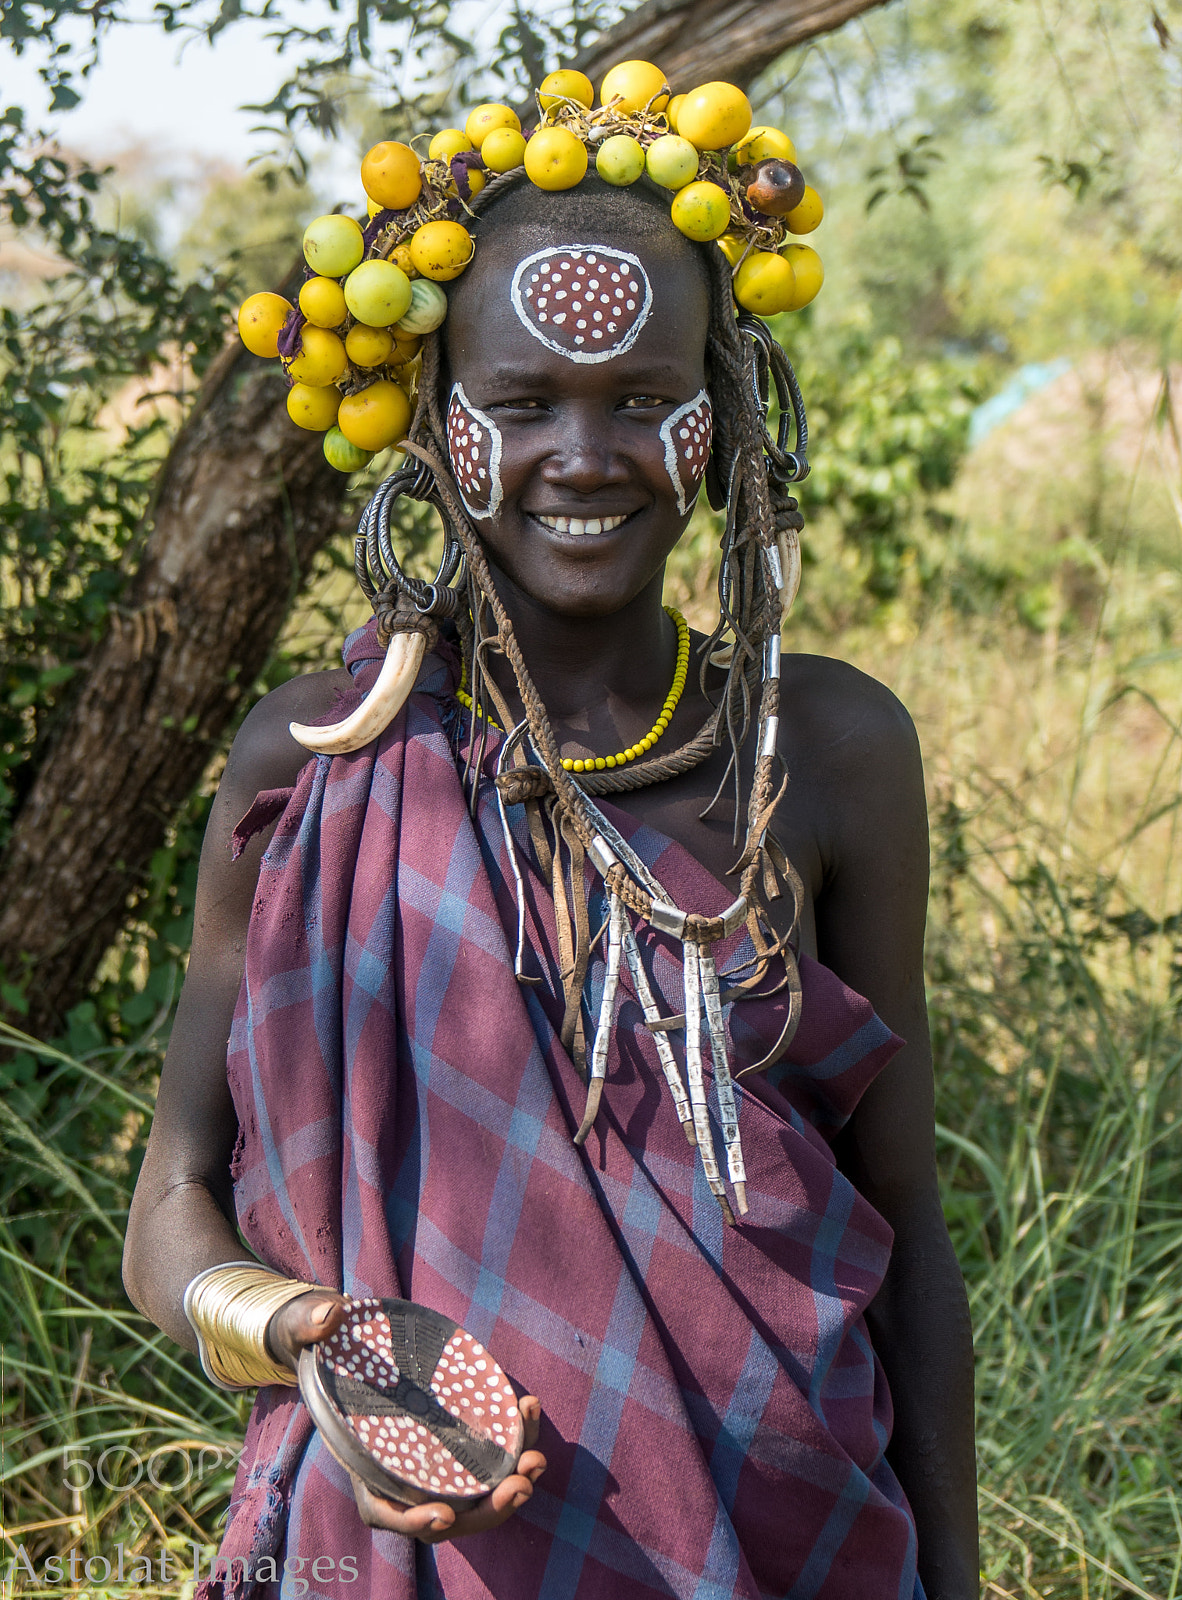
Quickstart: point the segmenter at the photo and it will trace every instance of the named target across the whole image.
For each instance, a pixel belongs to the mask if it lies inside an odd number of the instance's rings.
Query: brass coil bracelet
[[[271,1318],[284,1304],[320,1286],[289,1279],[254,1262],[221,1263],[198,1274],[189,1282],[184,1295],[184,1312],[197,1337],[201,1363],[207,1377],[217,1388],[232,1392],[272,1384],[297,1386],[295,1373],[277,1363],[268,1352],[265,1333]]]

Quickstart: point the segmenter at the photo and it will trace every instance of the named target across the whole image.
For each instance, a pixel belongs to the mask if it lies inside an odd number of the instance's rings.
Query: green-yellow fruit
[[[645,170],[645,151],[636,139],[626,134],[618,134],[608,138],[600,145],[596,157],[596,168],[599,176],[609,183],[618,186],[627,186],[638,180]]]
[[[349,310],[358,321],[373,327],[387,327],[398,321],[411,304],[411,283],[405,272],[391,262],[376,259],[361,263],[349,276],[344,285],[344,297]]]
[[[731,221],[730,196],[718,185],[709,181],[695,181],[682,188],[674,197],[671,207],[671,216],[676,227],[686,236],[697,241],[713,240],[724,234]]]
[[[323,453],[329,464],[339,471],[346,473],[357,471],[367,466],[372,459],[372,452],[361,448],[350,442],[337,426],[333,426],[326,433],[323,445]]]
[[[696,178],[699,158],[698,150],[687,140],[676,134],[667,134],[658,138],[649,145],[646,154],[646,165],[649,176],[659,185],[672,190],[679,190]]]
[[[753,251],[738,269],[732,281],[735,299],[743,308],[763,316],[771,316],[791,309],[795,292],[795,281],[792,265],[782,256],[767,251]]]
[[[399,336],[419,337],[441,326],[447,315],[447,299],[443,290],[434,282],[425,277],[416,279],[412,284],[412,295],[410,308],[403,316],[396,331]]]
[[[261,357],[274,357],[278,355],[278,337],[292,309],[288,301],[275,293],[263,292],[249,296],[243,303],[238,312],[238,329],[243,343],[250,352]]]
[[[594,105],[594,91],[590,80],[577,69],[558,69],[544,78],[538,90],[538,101],[543,111],[551,109],[554,105],[569,101],[573,101],[588,109]]]
[[[314,272],[330,278],[340,278],[353,270],[362,260],[364,253],[364,242],[361,228],[353,218],[339,214],[318,217],[306,227],[303,237],[303,250],[306,261]]]
[[[319,327],[332,329],[337,327],[344,321],[346,314],[346,300],[340,285],[333,279],[317,276],[304,283],[299,294],[299,306],[307,322]]]
[[[296,425],[309,431],[324,431],[333,426],[341,400],[340,392],[334,386],[316,387],[298,381],[290,390],[287,397],[287,408],[290,418]]]
[[[316,386],[332,385],[348,366],[344,344],[336,334],[308,323],[301,331],[301,343],[299,351],[287,364],[289,375],[301,383]]]
[[[463,131],[455,128],[449,128],[437,132],[431,140],[428,149],[428,156],[433,159],[449,159],[455,155],[472,151],[473,143]]]

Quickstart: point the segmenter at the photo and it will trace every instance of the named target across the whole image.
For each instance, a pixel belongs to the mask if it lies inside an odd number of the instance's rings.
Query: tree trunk
[[[67,1010],[82,998],[102,956],[119,931],[132,895],[171,818],[192,790],[242,696],[264,664],[316,551],[341,530],[346,479],[323,462],[320,436],[295,429],[286,415],[284,380],[235,345],[215,363],[161,471],[152,531],[125,605],[100,644],[17,816],[0,877],[0,966],[11,979],[30,969],[28,1028],[42,1035],[57,1031]],[[788,49],[885,0],[647,0],[580,57],[579,66],[596,78],[617,59],[658,59],[676,87],[719,78],[745,85]]]

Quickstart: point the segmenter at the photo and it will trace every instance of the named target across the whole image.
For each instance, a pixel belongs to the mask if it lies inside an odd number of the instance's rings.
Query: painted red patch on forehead
[[[516,312],[530,333],[551,349],[579,363],[600,363],[630,349],[648,319],[652,305],[652,287],[637,256],[606,246],[574,245],[562,248],[550,247],[534,253],[519,264],[512,280],[510,295]]]
[[[660,435],[664,445],[666,467],[677,494],[679,510],[685,514],[698,494],[709,457],[712,438],[712,406],[707,392],[703,389],[690,401],[675,410],[661,426]]]
[[[499,429],[488,415],[471,404],[461,385],[457,383],[453,388],[447,412],[446,423],[449,458],[461,497],[470,515],[480,518],[497,515],[502,499],[500,468],[502,442]]]

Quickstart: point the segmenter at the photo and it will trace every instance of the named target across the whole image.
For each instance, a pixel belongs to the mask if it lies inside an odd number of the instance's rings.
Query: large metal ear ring
[[[427,463],[416,460],[384,480],[362,513],[355,542],[355,570],[360,586],[376,609],[403,602],[423,615],[438,619],[457,616],[464,602],[459,590],[450,586],[462,563],[462,549],[449,532],[437,572],[430,584],[405,573],[396,557],[390,531],[391,510],[400,494],[440,506],[434,474]],[[428,643],[424,630],[393,632],[378,679],[359,707],[339,723],[324,726],[288,725],[293,738],[316,754],[338,755],[354,752],[378,737],[399,713],[416,683]]]
[[[737,320],[740,332],[749,338],[754,348],[752,378],[756,403],[763,418],[763,447],[768,459],[770,476],[780,490],[808,476],[808,426],[803,397],[791,363],[763,320],[742,312]],[[766,424],[774,382],[778,411],[777,437],[773,440]],[[790,429],[793,444],[789,450]]]

